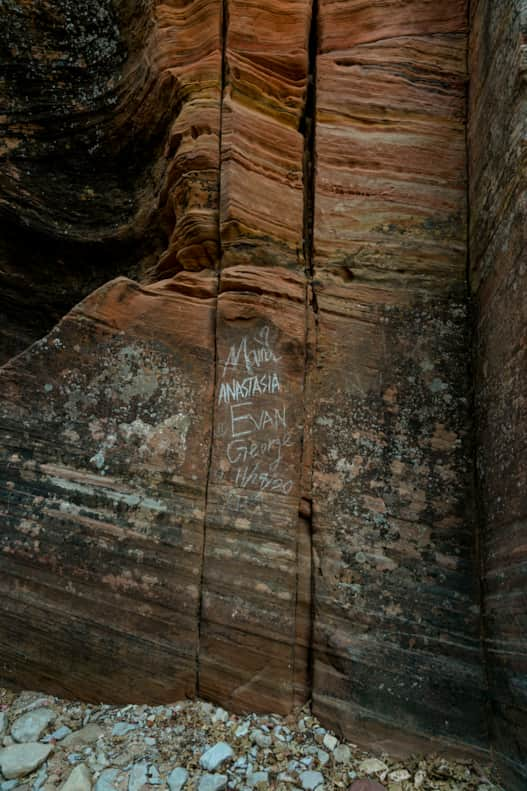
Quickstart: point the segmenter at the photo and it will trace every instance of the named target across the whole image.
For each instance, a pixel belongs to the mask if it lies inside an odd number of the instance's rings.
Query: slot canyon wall
[[[522,728],[522,521],[525,517],[525,307],[521,304],[524,257],[522,3],[510,0],[493,11],[489,2],[410,0],[225,0],[84,2],[7,0],[2,7],[0,226],[1,235],[0,518],[0,680],[94,699],[166,701],[197,694],[236,710],[286,711],[309,698],[324,723],[356,740],[397,753],[441,742],[486,752],[490,740],[519,777],[525,762]]]
[[[527,6],[516,0],[495,3],[478,1],[472,4],[471,86],[470,95],[470,198],[471,208],[470,249],[471,255],[470,278],[476,310],[474,353],[476,412],[478,431],[477,464],[480,497],[484,632],[484,644],[490,696],[491,742],[504,773],[506,789],[527,787],[527,661],[526,657],[527,577],[527,356],[526,157],[527,109],[525,32],[527,28]]]

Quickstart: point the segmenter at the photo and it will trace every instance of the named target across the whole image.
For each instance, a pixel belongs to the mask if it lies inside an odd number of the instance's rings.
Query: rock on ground
[[[25,692],[18,694],[0,688],[0,710],[5,713],[7,733],[18,719],[29,711],[45,708],[52,710],[55,716],[38,743],[13,744],[0,750],[0,791],[34,791],[144,791],[157,788],[161,791],[268,791],[349,791],[437,791],[497,791],[489,773],[469,761],[457,762],[440,757],[397,759],[385,755],[368,753],[343,740],[330,752],[338,737],[320,725],[307,706],[288,716],[273,714],[232,714],[199,700],[152,706],[137,704],[118,706],[105,704],[93,705]],[[56,741],[54,734],[62,735],[66,728],[72,733]],[[25,758],[14,768],[13,758]]]
[[[208,771],[214,771],[220,767],[224,763],[228,760],[233,757],[234,753],[230,745],[224,742],[221,742],[216,744],[208,750],[201,756],[200,761],[202,768]]]
[[[92,787],[91,775],[89,770],[84,764],[80,764],[73,769],[65,784],[62,786],[61,791],[91,791]]]
[[[55,720],[56,716],[55,712],[51,709],[42,707],[28,712],[17,719],[13,724],[11,730],[11,735],[16,742],[35,742],[39,740],[41,735],[49,724]]]
[[[167,782],[170,791],[181,791],[184,787],[188,779],[188,774],[187,770],[181,767],[177,767],[168,775]]]
[[[35,743],[25,743],[9,746],[0,751],[0,770],[6,779],[12,779],[25,776],[31,773],[43,763],[52,751],[52,746]]]

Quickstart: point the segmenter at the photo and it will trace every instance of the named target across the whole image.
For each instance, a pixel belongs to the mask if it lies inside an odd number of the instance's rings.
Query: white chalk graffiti
[[[252,340],[245,335],[237,347],[235,344],[231,346],[226,360],[223,367],[223,379],[229,368],[245,368],[245,371],[251,376],[255,376],[255,369],[259,368],[263,365],[270,362],[278,362],[281,358],[275,354],[270,345],[270,327],[264,326],[254,337]]]
[[[248,398],[267,393],[275,393],[280,391],[280,384],[277,372],[273,372],[259,376],[253,376],[244,378],[243,380],[233,379],[229,382],[221,382],[218,398],[218,403],[229,403],[232,401],[236,401],[240,398]]]
[[[222,430],[217,432],[226,442],[225,456],[231,472],[226,475],[236,491],[230,491],[228,498],[228,507],[237,511],[260,507],[262,494],[266,492],[287,495],[293,488],[294,482],[280,470],[284,461],[284,449],[294,447],[293,431],[288,427],[287,406],[278,368],[281,358],[274,350],[271,341],[271,328],[265,325],[254,336],[244,335],[240,341],[231,345],[223,366],[222,379],[219,384],[218,399],[219,416],[218,425]],[[247,490],[247,495],[240,494],[239,490]],[[232,377],[226,379],[228,371]]]
[[[254,415],[252,410],[253,402],[241,402],[243,403],[230,405],[230,413],[231,433],[232,437],[239,437],[252,434],[265,429],[270,429],[277,432],[281,427],[287,429],[286,414],[286,406],[282,403],[279,408],[267,409],[257,409]]]

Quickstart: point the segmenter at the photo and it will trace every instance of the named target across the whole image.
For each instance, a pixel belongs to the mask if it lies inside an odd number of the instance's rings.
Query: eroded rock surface
[[[211,404],[214,375],[214,279],[207,275],[191,275],[145,288],[123,278],[101,288],[69,314],[50,335],[3,368],[2,383],[4,491],[1,542],[2,632],[11,636],[4,644],[3,676],[14,681],[49,678],[51,687],[60,688],[66,679],[86,697],[157,699],[195,693],[206,483],[211,437]]]
[[[506,0],[498,5],[488,2],[475,3],[472,10],[470,163],[472,218],[470,233],[471,251],[471,281],[477,312],[474,351],[476,406],[478,433],[477,468],[481,503],[484,634],[492,711],[491,738],[505,775],[507,787],[521,789],[527,785],[527,720],[525,594],[527,587],[527,306],[525,296],[527,283],[526,236],[527,203],[525,181],[527,120],[525,114],[525,42],[526,10],[523,3]]]
[[[7,78],[2,84],[3,172],[0,182],[4,359],[0,380],[1,480],[0,586],[1,676],[10,682],[106,700],[162,702],[197,693],[235,710],[288,712],[311,695],[316,713],[340,733],[399,752],[438,738],[484,750],[487,744],[485,660],[489,665],[496,712],[494,742],[516,769],[524,764],[521,636],[508,625],[521,619],[524,426],[523,363],[526,318],[521,305],[524,235],[521,2],[509,0],[492,12],[484,0],[474,3],[469,21],[466,1],[267,0],[254,6],[237,0],[89,3],[78,14],[69,1],[36,4],[8,0],[3,35]],[[471,68],[482,88],[471,92],[471,288],[478,304],[477,361],[480,491],[486,527],[482,549],[485,570],[486,658],[481,653],[479,564],[472,433],[471,308],[467,284],[467,35],[472,28]],[[306,788],[321,767],[304,766]],[[51,331],[51,325],[91,290]],[[510,748],[509,721],[518,737]],[[499,319],[512,303],[511,321]]]
[[[317,71],[315,146],[314,288],[318,305],[316,363],[310,376],[309,411],[313,419],[313,533],[315,550],[314,703],[317,712],[342,729],[360,730],[389,745],[390,727],[404,721],[408,730],[425,721],[445,735],[485,744],[484,685],[480,648],[478,575],[472,559],[475,535],[470,408],[468,301],[465,283],[466,187],[465,174],[464,84],[467,19],[465,4],[328,2],[319,4],[321,37]]]

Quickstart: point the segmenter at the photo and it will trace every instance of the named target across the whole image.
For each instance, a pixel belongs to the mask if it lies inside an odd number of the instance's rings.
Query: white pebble
[[[198,791],[220,791],[226,788],[228,779],[227,775],[207,774],[201,776],[198,787]]]
[[[327,732],[324,737],[323,742],[324,746],[332,752],[338,744],[338,741],[335,736]]]
[[[225,742],[219,742],[207,750],[200,758],[200,766],[208,772],[215,771],[226,761],[233,757],[234,754],[232,748]]]
[[[311,791],[318,788],[323,785],[324,781],[324,777],[320,772],[314,771],[306,771],[301,774],[299,779],[302,785],[302,788],[306,791]]]
[[[168,776],[167,781],[168,786],[171,791],[181,791],[185,785],[188,779],[188,774],[187,770],[181,767],[177,767],[172,770]]]

